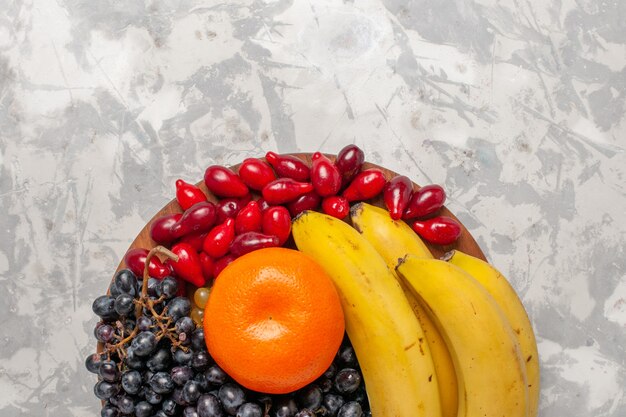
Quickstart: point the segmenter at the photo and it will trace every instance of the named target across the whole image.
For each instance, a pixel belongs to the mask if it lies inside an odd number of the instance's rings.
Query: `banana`
[[[427,247],[416,233],[403,221],[396,221],[391,218],[388,211],[378,207],[365,203],[359,203],[352,206],[350,211],[353,227],[366,238],[369,242],[373,244],[389,265],[393,271],[399,260],[409,253],[422,258],[433,258],[433,256]],[[385,255],[380,251],[385,251]]]
[[[440,402],[430,400],[438,397],[438,385],[431,356],[422,330],[409,305],[399,284],[379,254],[357,231],[342,221],[328,215],[306,210],[293,221],[292,232],[297,248],[317,261],[331,277],[339,293],[344,311],[347,331],[361,367],[373,417],[441,417]]]
[[[529,398],[529,415],[533,417],[537,415],[539,396],[540,373],[537,346],[531,323],[520,299],[505,277],[497,270],[486,262],[457,250],[451,252],[443,258],[447,261],[459,267],[476,279],[491,295],[495,300],[512,326],[520,346],[525,365],[528,382]]]
[[[433,259],[432,255],[426,246],[419,237],[405,222],[393,220],[389,215],[388,211],[366,203],[358,203],[351,208],[351,219],[353,227],[371,244],[383,258],[400,283],[407,299],[425,334],[432,357],[437,377],[443,417],[456,417],[458,409],[458,390],[455,370],[450,354],[442,337],[418,300],[404,282],[395,275],[395,267],[400,259],[409,254],[422,258]]]
[[[454,265],[441,260],[423,259],[408,255],[396,268],[398,273],[425,304],[428,312],[445,339],[453,359],[457,375],[459,399],[459,417],[528,417],[528,390],[524,363],[513,330],[496,302],[482,286],[468,274]]]

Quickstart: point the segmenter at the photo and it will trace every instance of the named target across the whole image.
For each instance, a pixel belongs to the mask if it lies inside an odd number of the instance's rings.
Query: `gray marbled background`
[[[626,0],[345,0],[242,1],[0,0],[0,381],[0,416],[96,416],[100,405],[92,393],[94,377],[83,370],[83,358],[93,350],[91,300],[101,294],[126,247],[149,218],[173,196],[175,178],[198,181],[209,163],[230,164],[268,151],[336,151],[351,141],[363,146],[369,160],[411,176],[418,183],[443,183],[451,195],[449,207],[466,223],[494,264],[508,274],[529,310],[537,332],[543,372],[540,416],[626,416],[626,152]]]

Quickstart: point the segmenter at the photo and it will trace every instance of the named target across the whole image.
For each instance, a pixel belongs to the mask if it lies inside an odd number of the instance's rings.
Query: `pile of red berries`
[[[284,245],[290,237],[291,219],[306,210],[320,210],[327,214],[342,219],[348,215],[351,203],[375,198],[381,194],[392,218],[409,220],[412,227],[423,239],[436,244],[447,245],[457,239],[461,230],[459,224],[451,218],[443,216],[433,217],[445,202],[445,192],[439,185],[428,185],[414,192],[412,182],[405,176],[396,176],[388,181],[383,172],[378,168],[363,169],[364,152],[355,145],[348,145],[340,151],[334,161],[318,151],[313,155],[311,167],[298,157],[267,152],[265,159],[249,158],[243,161],[237,172],[216,164],[207,168],[204,175],[204,183],[209,191],[220,200],[211,203],[201,188],[180,179],[176,181],[176,199],[184,212],[162,216],[151,224],[150,235],[156,243],[169,247],[179,258],[179,262],[167,262],[169,267],[156,261],[150,268],[157,278],[171,274],[170,268],[178,277],[200,287],[218,275],[220,271],[236,258],[255,249]],[[127,264],[133,263],[131,258],[143,256],[138,252],[127,255]],[[143,268],[141,262],[137,262],[137,269]]]

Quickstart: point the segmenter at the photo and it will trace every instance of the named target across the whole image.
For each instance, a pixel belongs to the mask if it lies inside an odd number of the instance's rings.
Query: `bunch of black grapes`
[[[214,362],[207,351],[203,329],[196,326],[190,317],[191,303],[186,297],[178,296],[178,281],[170,276],[162,280],[148,279],[146,293],[142,295],[142,283],[130,270],[124,269],[117,273],[107,295],[100,296],[93,303],[93,310],[102,320],[95,325],[94,333],[103,350],[86,358],[86,368],[99,376],[93,393],[104,402],[100,417],[134,416],[139,417],[229,417],[371,417],[364,385],[354,351],[346,337],[331,367],[318,379],[297,392],[285,395],[268,395],[248,390],[235,382]]]

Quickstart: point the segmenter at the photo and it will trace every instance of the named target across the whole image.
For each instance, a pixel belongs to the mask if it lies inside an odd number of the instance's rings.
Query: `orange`
[[[295,250],[283,248],[267,248],[248,253],[235,260],[222,271],[211,290],[205,310],[204,321],[205,338],[209,352],[219,366],[236,381],[248,389],[265,393],[280,394],[291,392],[303,387],[318,378],[331,364],[341,343],[345,328],[344,317],[338,294],[329,276],[318,264],[306,255]]]

